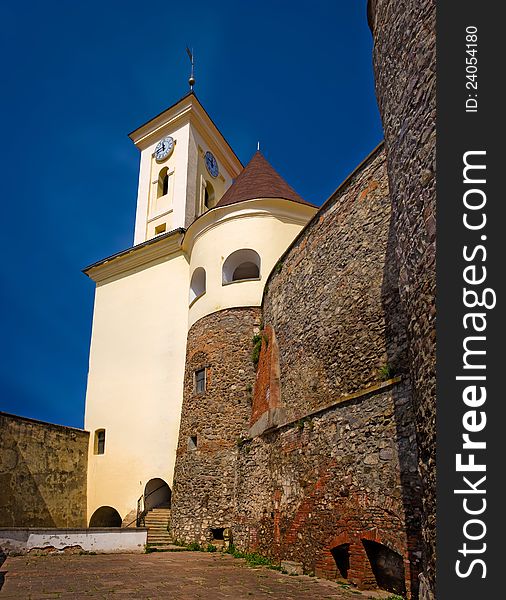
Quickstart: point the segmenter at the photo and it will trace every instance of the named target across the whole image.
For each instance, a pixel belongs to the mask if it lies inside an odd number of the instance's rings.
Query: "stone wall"
[[[247,435],[251,411],[251,398],[255,375],[252,357],[252,338],[259,329],[260,321],[260,308],[238,308],[225,310],[206,316],[193,325],[188,334],[183,406],[176,462],[172,503],[172,531],[175,538],[186,543],[195,542],[204,543],[213,541],[213,529],[229,529],[234,523],[235,505],[234,501],[237,453],[240,440]],[[194,372],[206,368],[206,388],[204,393],[195,393]]]
[[[86,527],[86,486],[88,445],[89,433],[81,430],[37,421],[7,414],[0,412],[0,527]]]
[[[376,588],[377,584],[363,540],[373,540],[399,558],[400,570],[390,578],[387,588],[392,592],[403,593],[415,585],[419,567],[418,510],[420,488],[416,472],[416,453],[412,451],[414,441],[409,388],[399,383],[388,382],[378,389],[363,393],[330,408],[257,437],[245,443],[240,450],[236,488],[238,510],[233,532],[235,545],[244,550],[254,551],[271,558],[275,562],[288,560],[302,563],[304,572],[331,579],[342,578],[363,588]],[[349,568],[340,572],[331,550],[347,543]]]
[[[185,542],[213,542],[213,529],[227,530],[240,550],[260,552],[277,562],[296,561],[304,571],[332,579],[340,577],[363,588],[381,587],[416,599],[421,556],[421,491],[407,354],[406,319],[399,299],[398,278],[384,148],[380,146],[350,175],[294,241],[267,280],[263,301],[260,336],[261,349],[256,374],[251,356],[253,333],[260,329],[259,309],[227,309],[197,321],[189,332],[183,409],[176,466],[172,525],[174,537]],[[196,394],[194,373],[206,367],[206,392]]]
[[[435,249],[436,233],[435,220],[436,75],[435,32],[436,0],[416,0],[408,3],[395,0],[369,0],[369,20],[374,39],[374,64],[377,97],[384,128],[388,163],[389,183],[393,208],[391,237],[394,250],[389,260],[397,262],[400,294],[403,309],[407,313],[410,372],[413,384],[419,456],[419,467],[423,484],[423,532],[425,543],[424,574],[421,593],[430,597],[434,595],[435,577],[436,474],[435,469],[435,408],[436,404],[435,371],[436,344],[435,339]]]
[[[257,429],[253,423],[250,433],[257,436],[240,448],[237,488],[238,520],[234,529],[234,542],[243,549],[255,549],[278,560],[302,561],[305,570],[332,578],[338,573],[339,552],[347,553],[346,578],[365,588],[378,585],[416,596],[420,554],[420,483],[416,467],[417,456],[406,355],[406,321],[400,306],[396,263],[392,258],[391,212],[384,151],[381,146],[370,155],[329,199],[282,257],[281,266],[270,275],[263,301],[263,319],[266,335],[259,363],[252,415],[268,425]],[[265,418],[266,413],[274,411],[268,381],[276,382],[273,353],[279,363],[279,388],[275,393],[276,417]],[[398,565],[387,574],[377,572],[378,562]],[[377,549],[382,558],[371,558]]]
[[[360,390],[380,380],[385,370],[396,374],[405,373],[405,324],[398,310],[398,292],[392,272],[396,265],[388,263],[390,218],[391,212],[384,152],[381,146],[367,158],[319,211],[281,260],[281,268],[272,273],[267,285],[263,303],[263,322],[273,327],[279,349],[280,376],[283,404],[289,418],[324,407],[334,398]]]

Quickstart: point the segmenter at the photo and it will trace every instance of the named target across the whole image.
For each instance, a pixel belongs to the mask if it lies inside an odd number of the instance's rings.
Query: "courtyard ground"
[[[313,598],[320,600],[360,600],[389,596],[383,593],[376,595],[348,590],[340,584],[306,576],[291,576],[265,568],[249,568],[243,560],[219,553],[183,552],[139,554],[82,555],[70,554],[9,557],[0,567],[0,600],[14,599],[21,600],[64,598],[151,599],[168,599],[187,600],[210,599],[249,600],[264,599],[299,600]]]

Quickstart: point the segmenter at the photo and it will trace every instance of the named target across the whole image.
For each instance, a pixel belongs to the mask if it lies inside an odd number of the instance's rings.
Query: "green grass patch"
[[[256,567],[263,566],[270,569],[274,570],[281,571],[281,567],[272,563],[270,559],[261,555],[257,553],[245,553],[238,550],[231,544],[227,550],[227,553],[231,555],[235,558],[240,558],[245,560],[250,567]]]
[[[386,381],[393,378],[395,374],[395,372],[392,366],[388,364],[385,364],[380,368],[378,373],[380,378],[382,381]],[[391,599],[386,599],[389,600]]]
[[[188,550],[193,551],[204,551],[204,550],[201,545],[197,542],[192,542],[186,546]]]

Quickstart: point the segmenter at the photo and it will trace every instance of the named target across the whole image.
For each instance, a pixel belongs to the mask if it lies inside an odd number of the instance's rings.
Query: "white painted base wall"
[[[51,547],[57,550],[63,550],[67,548],[78,548],[88,552],[105,553],[143,553],[147,542],[147,528],[139,528],[133,529],[123,528],[65,529],[20,528],[4,529],[0,528],[0,550],[7,554],[15,552],[24,554],[36,549],[43,550]]]

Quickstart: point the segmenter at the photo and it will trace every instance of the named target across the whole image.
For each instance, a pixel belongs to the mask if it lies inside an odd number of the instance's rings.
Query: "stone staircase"
[[[150,510],[149,510],[145,516],[145,525],[148,529],[147,538],[147,543],[149,547],[162,549],[172,544],[172,538],[171,533],[167,530],[170,520],[171,511],[169,507],[159,506]]]

